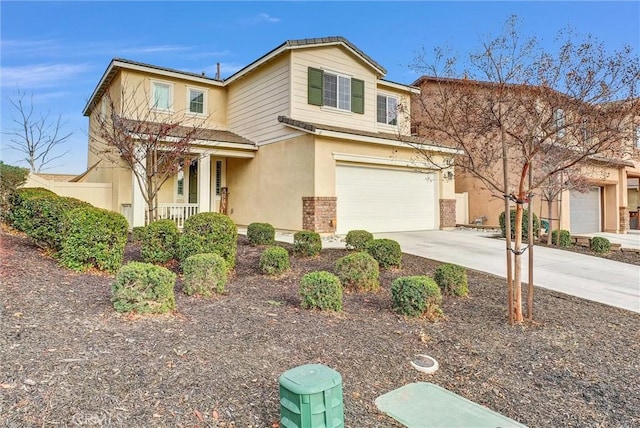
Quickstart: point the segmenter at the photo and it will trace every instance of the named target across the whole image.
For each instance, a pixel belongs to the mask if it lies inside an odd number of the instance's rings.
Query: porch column
[[[136,174],[132,171],[132,215],[132,222],[131,227],[145,226],[146,207],[146,203],[144,199],[143,194],[137,179]]]
[[[205,155],[198,160],[198,170],[197,174],[198,190],[198,212],[207,212],[211,211],[211,206],[210,202],[211,198],[211,188],[210,184],[211,178],[211,160],[210,155]]]

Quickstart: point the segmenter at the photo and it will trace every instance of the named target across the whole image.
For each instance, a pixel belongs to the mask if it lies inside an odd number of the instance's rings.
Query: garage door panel
[[[338,233],[344,233],[356,229],[363,229],[373,232],[435,229],[435,174],[427,174],[404,170],[397,170],[339,165],[336,168],[336,182]]]
[[[573,191],[570,192],[570,228],[572,234],[587,233],[591,233],[600,231],[600,188],[596,187],[584,193]]]

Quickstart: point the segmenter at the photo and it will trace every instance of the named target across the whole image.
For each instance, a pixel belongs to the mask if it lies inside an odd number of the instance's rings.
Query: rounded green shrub
[[[179,237],[179,231],[174,221],[169,219],[163,219],[152,222],[143,229],[143,233],[140,234],[140,249],[141,255],[144,261],[150,263],[163,263],[173,259],[176,254]]]
[[[319,254],[322,248],[321,236],[317,233],[312,231],[299,231],[294,234],[294,253],[300,256],[315,256]]]
[[[128,230],[128,221],[120,214],[106,210],[93,207],[82,207],[70,211],[67,218],[68,222],[67,235],[62,245],[62,249],[59,254],[59,260],[62,265],[74,270],[81,271],[93,267],[110,272],[116,272],[122,263]]]
[[[400,245],[397,241],[389,239],[374,239],[367,244],[366,251],[378,262],[380,269],[389,269],[393,267],[399,268],[401,266],[402,254]]]
[[[275,231],[274,227],[270,224],[266,223],[250,223],[247,228],[247,237],[251,245],[257,246],[258,245],[272,245],[275,241]]]
[[[284,248],[276,246],[272,246],[266,248],[261,255],[259,265],[262,272],[268,275],[278,275],[290,270],[290,260],[288,251]]]
[[[176,280],[176,274],[163,267],[143,262],[130,262],[120,268],[116,275],[115,281],[112,285],[112,302],[116,311],[120,312],[155,313],[165,313],[175,309],[175,301],[174,288]]]
[[[392,282],[391,290],[394,312],[413,317],[425,314],[429,317],[439,317],[442,313],[440,306],[442,299],[440,289],[434,280],[427,276],[412,276],[398,278]]]
[[[10,200],[17,190],[21,186],[26,182],[29,174],[29,169],[21,167],[6,164],[0,159],[0,218],[4,219],[8,222],[7,216],[10,208]]]
[[[141,243],[147,230],[145,226],[137,226],[132,228],[132,241],[137,243]]]
[[[605,254],[611,251],[611,246],[610,242],[607,238],[601,237],[594,237],[590,239],[590,248],[594,253],[601,254]]]
[[[182,262],[181,266],[183,271],[183,289],[186,295],[198,294],[202,296],[209,297],[214,293],[223,294],[226,290],[227,276],[228,268],[225,261],[220,255],[213,253],[204,253],[190,256]]]
[[[341,283],[345,287],[360,291],[374,291],[378,290],[380,286],[379,277],[379,266],[377,261],[369,254],[365,252],[356,252],[343,257],[336,261],[334,270]]]
[[[522,225],[522,238],[527,240],[528,236],[528,210],[524,208],[523,212]],[[540,227],[540,222],[536,214],[533,212],[533,236],[538,238]],[[515,229],[516,209],[510,210],[511,232],[511,238],[514,239],[515,237]],[[500,213],[499,220],[499,224],[501,229],[502,237],[506,237],[506,230],[505,215],[504,211]]]
[[[558,238],[558,230],[554,230],[553,229],[551,239],[552,237],[552,244],[554,245],[558,245],[561,247],[570,247],[571,245],[571,235],[569,231],[567,230],[560,230],[559,237],[559,241]]]
[[[358,251],[366,251],[366,248],[369,242],[373,240],[374,238],[373,234],[365,230],[352,230],[347,233],[345,240],[347,249],[352,249]]]
[[[30,199],[46,196],[58,196],[53,192],[43,188],[22,188],[16,190],[9,195],[9,210],[6,217],[10,225],[16,229],[25,232],[29,229],[32,216],[31,212],[28,208],[24,206],[25,202]]]
[[[323,271],[317,271],[304,275],[300,282],[299,292],[302,298],[302,307],[306,309],[313,309],[341,311],[342,307],[342,287],[338,278],[329,272]]]
[[[438,266],[435,271],[433,278],[442,292],[447,295],[461,296],[467,296],[468,292],[468,282],[466,270],[464,267],[454,264],[446,263]]]
[[[178,245],[178,256],[181,261],[195,254],[208,253],[215,253],[221,256],[226,262],[230,270],[235,267],[237,248],[237,227],[231,218],[223,214],[210,212],[203,212],[195,215],[187,219],[184,224],[183,233],[180,237]]]

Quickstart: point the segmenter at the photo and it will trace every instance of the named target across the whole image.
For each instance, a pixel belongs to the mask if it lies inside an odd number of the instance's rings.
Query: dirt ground
[[[376,409],[374,398],[406,384],[419,381],[432,382],[532,427],[640,427],[640,314],[537,288],[535,296],[535,322],[511,327],[506,321],[506,293],[504,279],[468,270],[470,298],[446,298],[442,306],[446,317],[436,322],[401,318],[390,311],[390,282],[398,276],[432,273],[438,263],[405,254],[402,268],[382,274],[382,289],[377,293],[345,294],[343,313],[301,310],[297,290],[301,274],[316,270],[332,270],[334,263],[346,250],[323,250],[319,258],[292,258],[292,271],[280,278],[264,277],[257,268],[261,248],[253,248],[240,236],[237,267],[228,284],[228,294],[210,299],[184,296],[177,285],[177,311],[172,315],[139,317],[116,314],[110,303],[110,275],[80,274],[63,269],[22,236],[0,232],[0,427],[104,426],[123,427],[278,427],[279,409],[278,377],[286,370],[307,363],[322,363],[338,371],[343,377],[345,421],[348,428],[399,426]],[[441,368],[433,375],[418,373],[408,362],[417,353],[426,353],[437,359]],[[137,247],[129,245],[127,259],[137,259]]]

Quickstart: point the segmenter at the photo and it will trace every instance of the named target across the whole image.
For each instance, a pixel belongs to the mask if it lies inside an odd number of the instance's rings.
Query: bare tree
[[[417,82],[422,88],[421,95],[414,102],[413,112],[420,135],[457,149],[460,154],[455,157],[457,177],[472,177],[482,182],[485,188],[504,199],[505,219],[510,219],[510,205],[515,204],[515,233],[511,233],[510,222],[506,221],[507,292],[509,320],[513,323],[522,321],[522,255],[528,248],[523,246],[522,225],[524,207],[539,189],[565,171],[576,172],[589,179],[588,169],[583,166],[596,159],[602,167],[626,157],[627,119],[637,114],[639,105],[637,97],[640,79],[640,62],[629,47],[609,55],[603,45],[588,37],[576,44],[573,33],[563,33],[558,54],[543,52],[534,38],[521,40],[516,17],[507,20],[502,36],[481,40],[478,52],[470,54],[461,72],[457,73],[457,60],[438,48],[433,57],[420,56],[416,61],[415,69],[425,76]],[[533,231],[529,226],[528,249],[532,251]],[[533,266],[531,264],[529,281],[531,306]],[[428,157],[429,152],[420,152],[421,156]]]
[[[10,138],[10,143],[7,147],[22,153],[24,157],[20,159],[27,163],[32,173],[40,172],[48,167],[50,163],[66,155],[70,150],[59,153],[59,149],[64,145],[71,136],[73,132],[65,133],[63,129],[67,122],[63,120],[61,115],[51,119],[49,111],[43,115],[37,115],[35,110],[33,93],[27,99],[27,94],[18,89],[15,96],[7,98],[8,102],[14,107],[16,115],[11,117],[14,126],[7,134]]]
[[[105,94],[99,112],[94,112],[95,124],[89,131],[92,142],[92,151],[103,158],[118,164],[122,163],[132,170],[147,207],[146,224],[157,219],[158,209],[158,194],[163,184],[183,168],[191,154],[191,143],[197,140],[203,128],[206,118],[187,117],[184,112],[158,109],[149,105],[149,94],[142,90],[142,85],[131,87],[123,81],[121,92],[113,96],[108,90]]]

